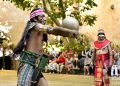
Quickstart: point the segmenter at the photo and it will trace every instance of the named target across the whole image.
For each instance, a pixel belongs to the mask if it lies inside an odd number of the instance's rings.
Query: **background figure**
[[[64,52],[63,51],[60,55],[60,57],[59,55],[56,61],[57,65],[57,72],[60,73],[61,73],[63,69],[65,66],[65,61],[66,63],[65,57],[66,59],[66,53]]]
[[[3,48],[1,44],[0,45],[0,69],[2,69],[3,65]]]
[[[97,37],[98,35],[98,39],[94,42],[94,46],[95,48],[93,52],[93,62],[95,62],[95,72],[94,76],[95,80],[95,86],[109,86],[110,82],[109,78],[108,73],[109,68],[112,66],[112,60],[113,56],[112,51],[111,43],[108,39],[107,41],[104,31],[105,30],[100,29],[98,32]]]
[[[87,75],[85,74],[89,75],[90,73],[89,69],[92,61],[90,55],[89,56],[90,52],[90,51],[91,50],[87,49],[83,51],[82,52],[82,56],[86,57],[85,58],[84,63],[84,75]]]
[[[118,50],[117,53],[116,52],[115,57],[117,60],[118,71],[118,75],[120,75],[120,52]]]
[[[78,61],[78,66],[81,72],[82,70],[84,73],[83,68],[84,70],[84,63],[85,57],[83,55],[82,57],[82,53],[83,51],[78,54],[78,59],[79,63]]]
[[[67,54],[65,65],[66,68],[68,73],[70,73],[72,68],[74,67],[73,62],[73,53],[69,52]]]
[[[48,66],[47,66],[49,71],[52,73],[56,73],[57,69],[57,67],[56,58],[54,56],[50,55],[49,58],[50,58],[49,61]]]
[[[111,76],[118,76],[118,62],[117,55],[115,55],[115,57],[113,59],[113,64],[111,68]]]
[[[10,49],[9,47],[4,50],[5,56],[5,69],[10,70],[11,68],[11,54],[13,53],[12,49]]]
[[[90,59],[89,58],[90,62],[89,71],[90,75],[94,74],[94,65],[92,59],[93,53],[93,49],[90,49],[89,53]]]
[[[58,54],[58,50],[57,52],[53,47],[52,50],[50,53],[50,55],[54,56],[56,58]]]
[[[73,62],[74,68],[78,68],[79,65],[78,54],[77,52],[74,52],[73,58]]]

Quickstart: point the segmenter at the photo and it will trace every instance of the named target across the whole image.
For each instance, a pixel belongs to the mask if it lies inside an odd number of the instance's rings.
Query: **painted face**
[[[103,41],[105,38],[105,34],[103,33],[98,33],[98,39],[99,41]]]
[[[99,41],[103,41],[105,38],[105,34],[104,36],[102,35],[98,35],[98,39]]]
[[[42,23],[43,24],[47,23],[46,22],[46,18],[45,15],[39,15],[38,18],[38,22]]]

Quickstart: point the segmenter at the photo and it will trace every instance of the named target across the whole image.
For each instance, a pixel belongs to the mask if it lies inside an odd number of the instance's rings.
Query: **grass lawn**
[[[51,74],[45,73],[44,75],[48,82],[49,86],[94,86],[94,80],[93,76],[76,75],[61,74]],[[4,71],[0,71],[0,86],[16,86],[17,77],[16,76],[16,71],[10,71],[2,70]],[[115,78],[111,78],[111,85],[109,86],[120,86],[120,78],[113,77]]]

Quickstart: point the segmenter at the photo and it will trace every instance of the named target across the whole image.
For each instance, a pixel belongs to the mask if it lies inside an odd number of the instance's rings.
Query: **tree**
[[[61,40],[65,41],[62,43],[64,43],[64,47],[67,48],[71,48],[76,51],[79,52],[80,52],[86,48],[90,48],[91,46],[90,47],[90,42],[87,36],[83,34],[80,34],[80,39],[82,40],[78,41],[72,38],[70,38],[70,41],[71,42],[66,42],[68,41],[69,41],[69,40],[63,39]]]
[[[61,21],[67,16],[72,16],[76,18],[79,22],[80,26],[83,25],[88,25],[92,26],[94,23],[95,25],[96,17],[97,19],[96,15],[92,14],[90,14],[91,11],[93,7],[95,7],[98,5],[93,1],[95,0],[3,0],[6,1],[10,1],[10,2],[15,4],[17,7],[22,9],[23,10],[30,10],[36,7],[40,7],[44,9],[45,13],[48,15],[47,19],[47,23],[53,25],[51,26],[58,25],[56,26],[61,26]],[[85,48],[83,47],[89,45],[89,39],[88,41],[82,40],[76,42],[75,39],[68,39],[68,40],[73,40],[72,42],[68,42],[67,44],[67,41],[66,41],[66,43],[69,47],[70,45],[71,47],[77,49],[75,50],[83,49]],[[82,37],[82,35],[79,36]],[[65,38],[64,41],[66,40]],[[72,45],[77,45],[75,46]],[[88,13],[89,11],[89,15]],[[87,45],[86,43],[87,41]],[[79,46],[79,49],[78,48]]]
[[[95,24],[96,19],[96,15],[93,14],[89,15],[91,14],[86,14],[86,12],[90,11],[92,8],[97,6],[97,4],[93,1],[95,0],[3,0],[6,1],[10,1],[10,2],[15,4],[18,8],[20,8],[24,10],[30,10],[36,7],[40,7],[43,8],[47,15],[49,16],[47,20],[49,21],[47,22],[53,25],[61,26],[60,20],[63,20],[66,16],[70,15],[68,16],[73,16],[78,20],[80,25],[83,25],[84,24],[92,26],[94,24]]]

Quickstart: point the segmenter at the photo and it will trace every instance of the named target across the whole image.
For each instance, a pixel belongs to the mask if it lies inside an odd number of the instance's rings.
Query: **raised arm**
[[[60,27],[54,27],[51,29],[48,28],[48,32],[49,34],[58,35],[65,37],[70,37],[75,38],[73,37],[77,38],[78,34],[78,31],[76,30],[71,30],[66,28]]]
[[[78,30],[71,30],[66,28],[60,27],[51,27],[46,25],[38,24],[35,26],[36,29],[44,33],[52,34],[55,35],[59,35],[65,37],[77,38],[79,33]]]
[[[87,56],[85,54],[85,50],[83,50],[81,54],[83,56]]]

